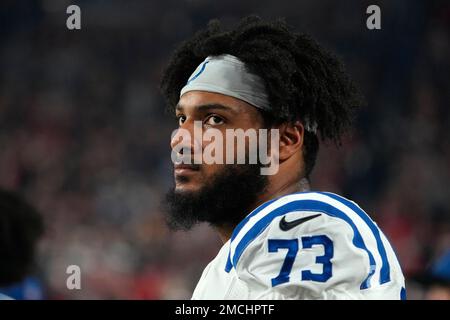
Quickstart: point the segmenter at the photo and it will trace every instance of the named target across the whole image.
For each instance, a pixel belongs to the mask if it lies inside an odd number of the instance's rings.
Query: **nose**
[[[179,154],[185,156],[190,154],[192,156],[198,153],[201,153],[202,148],[201,139],[201,120],[200,124],[196,123],[189,123],[185,122],[181,127],[175,130],[172,134],[171,142],[170,143],[172,150]],[[198,137],[196,136],[198,131],[200,131],[200,136]]]
[[[182,128],[177,128],[172,134],[172,136],[170,144],[173,151],[175,151],[181,155],[186,155],[190,153],[192,154],[193,146],[194,143],[189,130]]]

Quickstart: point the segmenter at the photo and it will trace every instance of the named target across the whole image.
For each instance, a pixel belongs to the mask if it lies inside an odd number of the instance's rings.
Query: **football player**
[[[175,228],[188,229],[199,222],[207,222],[217,230],[224,244],[216,256],[205,269],[193,294],[194,299],[405,299],[405,284],[400,265],[387,238],[368,214],[354,202],[336,194],[311,190],[309,178],[315,163],[320,141],[327,140],[338,142],[352,122],[354,111],[362,103],[358,93],[339,60],[308,36],[294,32],[282,21],[267,22],[253,15],[244,19],[233,30],[223,30],[218,21],[212,21],[207,28],[180,45],[173,55],[163,75],[161,86],[169,106],[177,117],[179,128],[191,133],[199,120],[204,130],[215,128],[224,133],[228,129],[279,129],[279,142],[277,158],[279,169],[274,175],[262,175],[260,171],[262,164],[174,164],[175,187],[167,193],[169,224]],[[174,134],[171,147],[183,143],[180,154],[194,154],[197,145],[205,147],[204,142]]]

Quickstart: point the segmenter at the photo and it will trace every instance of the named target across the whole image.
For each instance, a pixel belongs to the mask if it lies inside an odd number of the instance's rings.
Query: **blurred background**
[[[189,299],[204,267],[222,246],[218,237],[208,226],[200,226],[188,233],[168,231],[160,207],[161,198],[172,183],[169,138],[177,123],[164,112],[164,104],[158,86],[162,70],[175,46],[214,18],[221,18],[225,25],[232,25],[245,15],[255,13],[267,18],[284,17],[296,30],[308,33],[340,56],[367,99],[368,106],[359,113],[355,129],[338,150],[334,145],[322,146],[312,180],[313,189],[339,193],[359,203],[382,228],[395,248],[407,279],[408,298],[423,299],[429,297],[427,281],[422,281],[450,248],[450,43],[450,3],[446,1],[345,1],[323,0],[282,1],[242,0],[212,1],[202,0],[128,1],[108,0],[70,1],[34,0],[26,1],[2,0],[0,6],[0,187],[18,192],[39,210],[44,218],[46,232],[39,244],[35,272],[20,285],[26,299]],[[366,9],[371,3],[381,6],[381,30],[366,29]],[[68,290],[66,268],[70,265],[79,265],[82,272],[81,290]],[[81,9],[81,30],[68,30],[66,7],[76,3]],[[443,273],[450,279],[448,268]]]

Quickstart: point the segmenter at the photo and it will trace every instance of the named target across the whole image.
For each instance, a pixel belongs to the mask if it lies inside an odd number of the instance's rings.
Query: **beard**
[[[173,187],[166,195],[166,202],[167,222],[169,227],[173,230],[189,230],[195,225],[202,222],[206,222],[215,227],[223,227],[225,226],[234,228],[249,212],[256,203],[258,198],[264,191],[268,183],[268,176],[259,174],[261,166],[257,164],[244,164],[228,166],[208,180],[203,187],[196,191],[178,191]]]

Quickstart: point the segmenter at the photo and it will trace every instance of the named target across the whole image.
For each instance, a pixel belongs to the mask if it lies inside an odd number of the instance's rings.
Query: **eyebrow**
[[[222,110],[231,112],[236,114],[238,112],[232,108],[228,106],[217,103],[212,103],[214,104],[205,104],[196,106],[195,109],[196,111],[200,111],[201,112],[213,110]],[[179,104],[177,104],[175,109],[177,110],[175,111],[183,111],[183,106]]]

